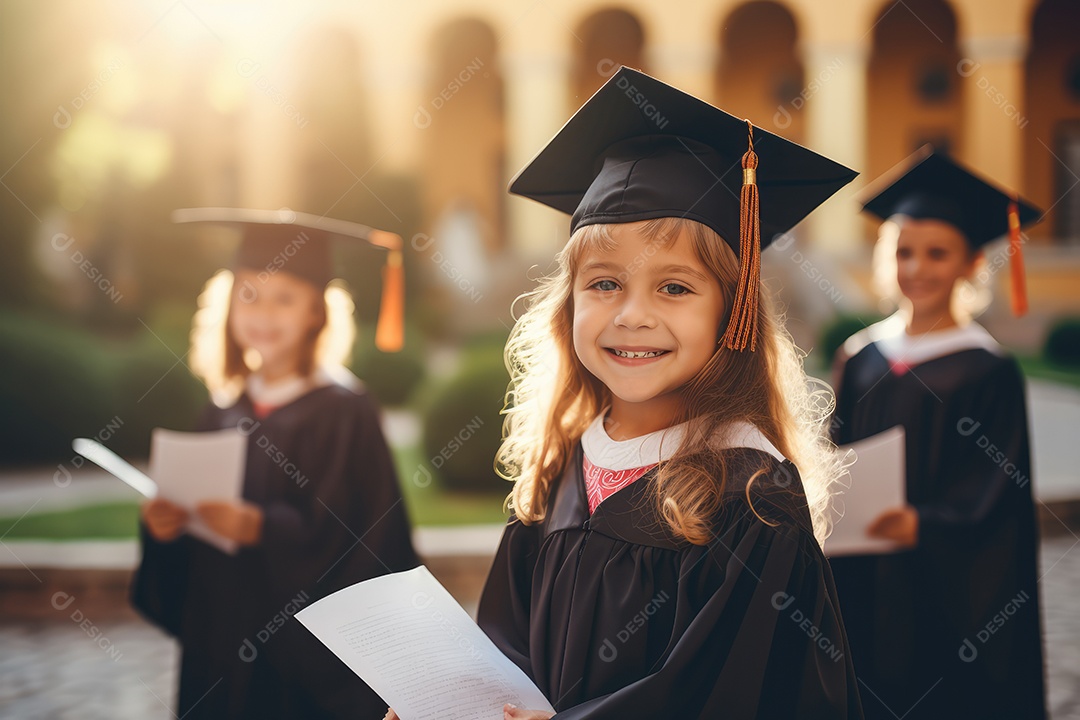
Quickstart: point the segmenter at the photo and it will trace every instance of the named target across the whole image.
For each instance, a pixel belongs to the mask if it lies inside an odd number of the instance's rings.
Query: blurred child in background
[[[1018,314],[1025,310],[1019,229],[1042,214],[927,146],[870,187],[863,209],[884,220],[875,252],[875,271],[885,295],[898,302],[898,313],[850,337],[836,356],[837,420],[834,440],[845,445],[901,424],[906,432],[906,505],[885,511],[866,531],[871,536],[893,540],[906,552],[831,559],[868,718],[1045,718],[1037,574],[1037,533],[1030,476],[1030,456],[1023,380],[1018,364],[971,316],[986,304],[986,290],[975,281],[985,245],[1010,230],[1014,297]]]
[[[143,557],[134,580],[132,602],[142,614],[178,640],[182,653],[177,715],[186,718],[380,718],[386,705],[291,616],[303,607],[340,588],[381,574],[413,568],[417,561],[390,451],[381,431],[378,410],[362,384],[345,367],[355,334],[352,298],[333,278],[330,243],[337,238],[363,238],[391,247],[390,264],[400,268],[400,255],[391,235],[356,224],[288,213],[210,208],[177,212],[177,221],[230,225],[243,231],[243,239],[232,270],[219,272],[205,285],[192,332],[191,367],[207,385],[212,398],[196,428],[205,431],[233,428],[249,437],[241,501],[206,500],[194,511],[209,528],[241,546],[233,556],[183,533],[191,518],[185,509],[164,499],[152,499],[141,508]],[[397,314],[379,328],[382,345],[398,344],[392,324],[400,324],[400,279],[389,273],[383,313]]]

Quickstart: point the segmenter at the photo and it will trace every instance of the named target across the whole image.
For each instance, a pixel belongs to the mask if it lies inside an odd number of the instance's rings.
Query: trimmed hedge
[[[426,376],[426,347],[412,327],[406,326],[404,347],[398,352],[386,353],[377,349],[374,344],[374,331],[368,326],[358,333],[351,370],[359,377],[382,406],[404,406]]]
[[[820,332],[815,354],[819,356],[824,367],[829,367],[832,363],[836,353],[848,338],[870,325],[882,319],[880,315],[861,316],[841,314],[823,327]]]
[[[89,332],[51,319],[8,313],[0,318],[0,456],[5,465],[71,460],[71,440],[78,436],[97,437],[114,450],[129,457],[146,457],[151,429],[156,426],[190,429],[206,399],[206,391],[166,345],[147,332],[129,340],[107,341]]]
[[[1080,368],[1080,318],[1072,317],[1061,319],[1054,323],[1048,335],[1044,348],[1044,358],[1050,363],[1071,368]]]
[[[444,489],[452,491],[506,493],[509,489],[508,483],[497,476],[494,470],[494,459],[501,442],[502,418],[500,413],[509,379],[503,364],[501,346],[490,345],[485,352],[478,349],[464,351],[460,370],[450,378],[439,382],[426,393],[423,414],[423,433],[424,465]]]

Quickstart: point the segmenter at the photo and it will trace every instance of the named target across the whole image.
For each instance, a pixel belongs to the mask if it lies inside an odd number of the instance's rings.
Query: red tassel
[[[753,126],[748,120],[749,148],[742,158],[743,182],[740,193],[740,276],[728,326],[723,341],[727,348],[742,351],[749,345],[751,352],[756,350],[757,321],[760,278],[760,214],[759,189],[756,183],[756,171],[760,161],[753,148]]]
[[[1015,199],[1009,203],[1008,211],[1011,283],[1011,301],[1013,315],[1017,317],[1023,316],[1028,311],[1028,303],[1021,242],[1020,222],[1017,203]]]
[[[382,294],[375,338],[376,347],[383,352],[397,352],[403,347],[404,337],[404,274],[401,237],[394,233],[372,229],[367,238],[370,243],[388,250],[386,263],[382,271]]]

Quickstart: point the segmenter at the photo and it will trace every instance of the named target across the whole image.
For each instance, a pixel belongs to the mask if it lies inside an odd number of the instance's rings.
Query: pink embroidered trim
[[[586,491],[590,513],[594,512],[600,503],[613,494],[626,487],[643,476],[656,465],[655,463],[647,466],[617,471],[611,470],[593,465],[586,456],[583,460],[583,467]]]

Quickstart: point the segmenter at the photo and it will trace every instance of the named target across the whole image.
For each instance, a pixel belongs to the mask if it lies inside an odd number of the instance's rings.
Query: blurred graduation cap
[[[380,350],[393,352],[401,349],[403,342],[403,326],[404,284],[400,236],[357,223],[283,209],[275,211],[250,209],[207,207],[175,210],[172,214],[172,222],[212,224],[233,228],[241,232],[241,241],[233,261],[233,268],[270,272],[284,271],[309,282],[321,290],[335,277],[331,249],[332,242],[340,240],[363,240],[388,250],[387,260],[382,273],[383,289],[375,341]]]
[[[929,145],[925,145],[869,186],[862,194],[863,209],[883,220],[899,215],[921,220],[931,219],[945,222],[957,228],[963,235],[972,249],[977,250],[1008,232],[1010,238],[1012,304],[1014,315],[1023,315],[1027,309],[1027,303],[1019,229],[1042,218],[1042,211],[1016,195],[979,176]]]
[[[688,218],[716,230],[741,260],[740,284],[724,342],[730,349],[756,348],[757,289],[760,277],[760,252],[857,175],[854,171],[801,146],[759,128],[637,70],[622,66],[572,117],[528,165],[512,181],[508,190],[572,215],[571,234],[582,226],[601,223],[625,223],[664,217]]]

